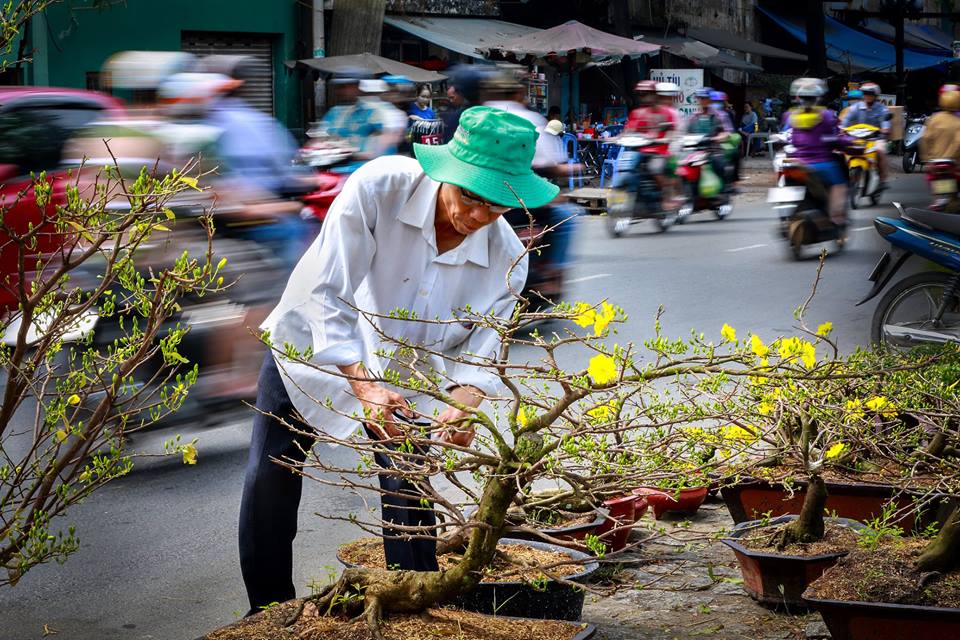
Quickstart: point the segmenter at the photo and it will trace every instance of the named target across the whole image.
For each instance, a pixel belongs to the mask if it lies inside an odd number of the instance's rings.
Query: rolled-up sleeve
[[[364,345],[359,329],[355,298],[357,288],[369,272],[377,247],[373,231],[377,217],[377,204],[365,189],[361,178],[363,173],[357,172],[346,181],[341,193],[332,204],[324,221],[321,232],[299,263],[292,277],[304,283],[299,292],[304,300],[291,308],[283,325],[306,327],[312,337],[313,363],[323,365],[346,365],[365,361]]]
[[[502,389],[502,384],[495,370],[483,363],[485,359],[497,357],[501,344],[500,335],[493,328],[477,325],[470,332],[452,357],[456,357],[461,360],[448,369],[448,376],[451,381],[447,389],[459,386],[472,386],[478,388],[486,395],[493,395]],[[504,289],[502,294],[496,301],[490,311],[493,316],[504,321],[508,320],[514,312],[516,299],[510,292]],[[510,274],[510,288],[518,293],[523,289],[527,276],[528,262],[526,256]],[[505,282],[501,281],[499,287],[503,288]]]

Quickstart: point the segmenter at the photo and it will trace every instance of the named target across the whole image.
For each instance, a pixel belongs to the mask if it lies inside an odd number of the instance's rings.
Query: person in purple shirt
[[[842,140],[836,113],[817,104],[826,93],[825,82],[816,78],[799,78],[791,84],[791,95],[798,100],[798,104],[784,115],[784,125],[792,131],[791,142],[795,150],[791,153],[791,157],[802,162],[815,171],[823,182],[829,186],[829,213],[831,220],[841,228],[846,227],[846,201],[847,177],[835,151],[841,147]]]

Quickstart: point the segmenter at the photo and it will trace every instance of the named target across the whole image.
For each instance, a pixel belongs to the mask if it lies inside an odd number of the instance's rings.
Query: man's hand
[[[464,447],[470,446],[476,436],[474,426],[463,424],[472,416],[467,412],[451,406],[439,414],[434,426],[441,432],[440,441]],[[482,392],[474,387],[463,386],[454,388],[449,395],[460,404],[476,408],[482,401]]]
[[[354,394],[360,402],[367,420],[365,425],[382,439],[386,439],[401,436],[403,432],[396,423],[393,416],[393,412],[398,410],[412,417],[413,413],[402,395],[369,380],[366,370],[361,363],[339,367],[343,373],[350,377],[349,381]]]

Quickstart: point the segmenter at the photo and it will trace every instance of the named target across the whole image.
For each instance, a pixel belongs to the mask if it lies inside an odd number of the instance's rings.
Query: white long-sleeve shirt
[[[396,345],[382,341],[369,321],[353,308],[385,316],[400,308],[415,313],[417,318],[449,320],[463,315],[464,308],[505,318],[511,314],[515,301],[508,289],[507,276],[513,262],[523,253],[523,245],[503,218],[467,236],[457,247],[438,256],[434,223],[439,184],[427,176],[415,159],[391,155],[371,161],[349,177],[326,217],[320,234],[298,263],[278,304],[263,324],[277,349],[289,342],[301,352],[312,348],[310,362],[334,373],[337,366],[361,362],[375,374],[394,369],[406,380],[410,372],[377,351],[394,352]],[[356,420],[338,415],[323,405],[329,400],[336,411],[359,416],[362,412],[345,378],[275,356],[293,405],[311,425],[337,438],[346,438],[360,426]],[[466,321],[446,324],[407,321],[392,317],[372,319],[385,334],[456,357],[493,357],[499,349],[499,336],[492,330],[478,328]],[[499,381],[492,372],[477,366],[452,363],[434,355],[428,365],[445,377],[443,386],[472,385],[489,394],[498,391]],[[431,399],[413,392],[398,390],[426,414],[443,407]],[[519,293],[526,279],[527,263],[525,256],[510,275],[510,288]]]

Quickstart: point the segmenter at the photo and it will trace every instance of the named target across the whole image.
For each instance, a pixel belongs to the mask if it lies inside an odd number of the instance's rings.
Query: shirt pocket
[[[458,348],[467,340],[474,327],[474,323],[469,321],[464,320],[451,322],[444,324],[443,332],[441,340],[441,351],[448,352]]]

